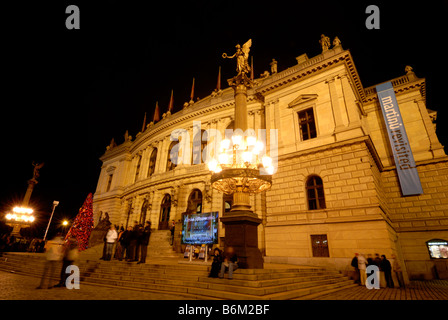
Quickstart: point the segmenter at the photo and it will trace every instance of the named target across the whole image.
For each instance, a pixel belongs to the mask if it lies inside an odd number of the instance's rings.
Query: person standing
[[[148,245],[150,237],[151,232],[150,227],[151,229],[151,225],[149,221],[147,221],[146,224],[145,229],[144,227],[140,240],[140,248],[141,252],[140,261],[136,264],[144,263],[146,262],[147,250]]]
[[[358,253],[355,253],[355,257],[353,258],[351,262],[351,266],[355,268],[355,273],[354,277],[355,283],[359,283],[360,281],[360,272],[358,266]]]
[[[367,262],[363,254],[359,254],[358,257],[358,267],[360,274],[360,285],[362,286],[366,285],[367,276],[366,275],[366,266]]]
[[[60,234],[59,234],[54,238],[46,243],[46,262],[44,267],[44,271],[41,280],[40,285],[35,289],[48,289],[49,287],[50,277],[52,277],[55,271],[58,262],[62,259],[63,255],[63,241]]]
[[[113,249],[114,244],[118,237],[117,230],[116,232],[115,227],[112,223],[110,227],[110,228],[106,235],[106,256],[104,260],[109,261],[111,260]]]
[[[391,273],[392,268],[390,262],[387,260],[385,255],[381,255],[381,260],[380,267],[384,274],[387,285],[387,287],[392,288],[394,288],[394,284]]]
[[[130,239],[129,250],[129,254],[127,254],[127,258],[126,261],[131,262],[138,261],[138,222],[134,220],[134,226],[131,231],[129,241]]]
[[[132,229],[132,227],[128,227],[127,230],[125,230],[119,240],[121,244],[122,249],[119,256],[118,254],[118,258],[121,262],[124,257],[125,259],[129,257],[129,250],[130,240]]]
[[[72,237],[70,237],[66,243],[64,247],[63,253],[62,266],[60,274],[60,282],[53,287],[64,287],[66,283],[66,281],[69,275],[66,271],[66,268],[74,263],[74,261],[78,259],[78,247],[77,243],[76,238]]]
[[[400,289],[401,288],[405,288],[404,279],[403,280],[403,275],[400,263],[399,263],[398,259],[395,254],[392,254],[393,264],[392,263],[392,268],[395,274],[399,284]]]

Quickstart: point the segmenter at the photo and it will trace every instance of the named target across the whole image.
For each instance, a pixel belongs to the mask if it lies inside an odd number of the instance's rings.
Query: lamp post
[[[45,234],[43,240],[44,241],[45,241],[49,228],[50,225],[53,217],[54,212],[56,207],[59,203],[59,201],[53,201],[53,207],[49,222],[48,223]]]
[[[207,164],[212,172],[211,182],[212,187],[227,194],[233,194],[233,202],[231,210],[224,213],[220,220],[225,226],[225,248],[230,247],[234,248],[239,260],[238,265],[243,268],[253,268],[258,269],[263,268],[263,258],[258,246],[258,236],[257,227],[263,221],[251,210],[250,199],[250,193],[259,193],[270,189],[272,182],[272,174],[274,170],[272,166],[272,159],[266,156],[260,157],[261,152],[265,147],[263,143],[257,139],[253,130],[247,130],[247,89],[253,87],[253,81],[245,74],[251,70],[247,62],[251,39],[241,47],[237,45],[237,52],[231,57],[223,54],[224,59],[236,57],[238,75],[227,81],[234,90],[235,104],[234,131],[231,141],[227,139],[222,140],[218,160],[213,159]]]

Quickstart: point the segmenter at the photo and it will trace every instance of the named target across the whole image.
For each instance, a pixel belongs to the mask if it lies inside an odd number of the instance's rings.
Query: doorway
[[[169,228],[169,224],[171,205],[171,196],[167,194],[166,194],[163,199],[161,204],[159,225],[158,229],[161,230],[168,230]]]

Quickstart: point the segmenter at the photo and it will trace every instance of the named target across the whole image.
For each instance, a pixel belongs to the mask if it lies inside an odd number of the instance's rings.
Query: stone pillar
[[[336,87],[334,78],[333,78],[326,81],[328,85],[331,103],[334,118],[335,124],[335,128],[334,132],[336,133],[342,129],[344,128],[343,120],[342,115],[342,111],[338,100]]]

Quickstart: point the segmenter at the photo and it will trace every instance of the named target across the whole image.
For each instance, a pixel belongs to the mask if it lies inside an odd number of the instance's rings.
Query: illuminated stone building
[[[271,72],[265,72],[262,77],[254,79],[256,85],[247,91],[248,128],[267,129],[269,141],[270,129],[278,129],[278,170],[273,176],[273,185],[269,191],[251,196],[252,208],[263,221],[258,230],[259,246],[266,262],[272,262],[335,267],[342,271],[351,270],[350,263],[355,253],[397,255],[407,277],[429,279],[443,276],[448,259],[432,259],[427,244],[431,240],[448,240],[448,158],[435,133],[436,112],[426,108],[425,79],[417,77],[410,67],[405,68],[406,74],[394,79],[383,79],[392,82],[418,171],[424,194],[413,196],[402,196],[392,153],[375,87],[364,88],[355,66],[352,55],[336,41],[334,46],[311,58],[304,54],[297,57],[297,64],[279,72],[274,61],[271,65]],[[163,119],[149,125],[133,139],[126,133],[124,142],[117,146],[113,141],[100,159],[103,163],[94,200],[95,222],[101,212],[108,212],[112,223],[125,226],[151,219],[153,229],[167,229],[169,220],[180,220],[182,212],[222,212],[230,208],[231,199],[210,187],[210,173],[205,163],[190,164],[199,160],[199,151],[214,143],[213,139],[203,142],[193,151],[193,141],[207,134],[210,129],[218,130],[223,136],[225,128],[232,128],[234,109],[234,93],[232,88],[225,88],[195,102],[186,103],[181,111],[164,114]],[[177,142],[170,141],[170,135],[176,129],[185,129],[190,138],[189,148],[183,148],[178,156],[184,160],[182,164],[174,165],[170,160],[169,154]],[[220,226],[221,246],[226,231]],[[200,131],[196,129],[194,121],[200,121]]]

